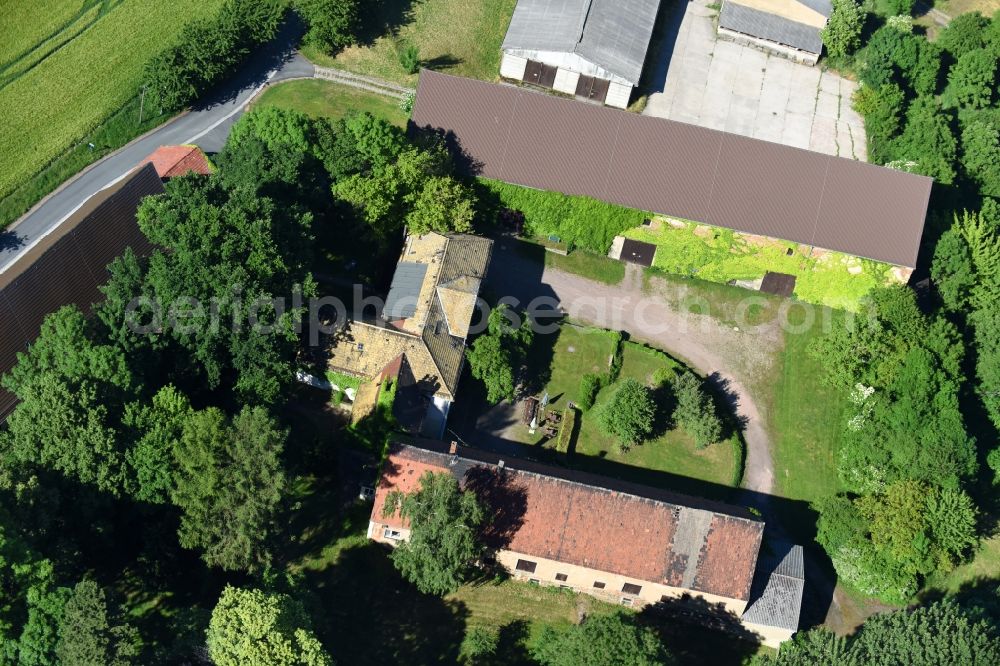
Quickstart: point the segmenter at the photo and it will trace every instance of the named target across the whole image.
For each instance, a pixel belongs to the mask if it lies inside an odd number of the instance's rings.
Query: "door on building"
[[[604,104],[609,89],[610,81],[599,78],[582,75],[579,78],[576,91],[576,96]]]
[[[525,72],[522,81],[548,88],[553,88],[558,67],[535,61],[529,59],[525,68]]]

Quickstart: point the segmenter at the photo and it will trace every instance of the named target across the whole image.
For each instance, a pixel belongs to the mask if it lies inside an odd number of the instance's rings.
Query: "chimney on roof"
[[[452,441],[449,446],[449,454],[452,455],[457,455],[457,450],[458,444],[456,441]]]

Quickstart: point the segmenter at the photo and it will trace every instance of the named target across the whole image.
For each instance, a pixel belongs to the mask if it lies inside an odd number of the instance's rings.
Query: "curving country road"
[[[98,161],[64,184],[6,230],[0,233],[0,272],[54,229],[94,194],[119,180],[161,145],[196,144],[207,152],[219,152],[232,126],[245,109],[247,103],[266,83],[295,78],[311,78],[315,72],[314,66],[295,51],[300,27],[289,21],[275,41],[254,55],[221,89],[186,113],[179,116]]]

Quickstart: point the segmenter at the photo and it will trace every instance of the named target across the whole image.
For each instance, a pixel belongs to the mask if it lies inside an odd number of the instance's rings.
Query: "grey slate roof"
[[[427,265],[400,261],[394,274],[384,308],[385,317],[392,319],[412,317],[415,313],[422,284],[427,271]]]
[[[504,50],[518,49],[575,53],[615,74],[635,83],[639,81],[659,6],[661,0],[519,0],[502,46]]]
[[[763,548],[751,592],[750,602],[742,617],[742,621],[760,625],[784,628],[792,631],[797,630],[804,588],[804,564],[802,547],[798,545],[769,543],[772,552],[765,556]]]
[[[720,27],[736,32],[748,35],[816,54],[821,54],[823,45],[819,29],[776,15],[731,2],[727,2],[723,5],[719,20]],[[823,13],[818,6],[824,3],[811,0],[803,3]],[[825,14],[829,16],[829,9]]]

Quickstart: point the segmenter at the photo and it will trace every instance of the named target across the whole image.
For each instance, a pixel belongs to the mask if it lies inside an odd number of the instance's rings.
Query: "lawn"
[[[25,57],[45,55],[0,88],[0,126],[5,137],[17,137],[17,141],[0,143],[0,197],[5,197],[82,138],[138,93],[142,70],[152,52],[169,44],[186,22],[213,14],[223,0],[177,0],[167,3],[150,0],[122,0],[93,7],[79,16],[79,21],[66,20],[67,2],[56,3],[52,13],[62,17],[62,25],[46,12],[43,26],[27,28],[17,21],[9,20],[9,10],[29,21],[35,21],[36,12],[23,6],[35,3],[18,0],[13,7],[6,7],[0,35],[0,44],[16,44],[6,48],[5,66],[19,67],[12,59],[38,43],[41,50]],[[69,40],[55,51],[49,52],[46,37],[61,25],[65,26],[53,40]],[[94,18],[99,11],[105,11],[95,22],[79,24]]]
[[[822,326],[818,323],[803,333],[785,332],[785,347],[777,364],[773,398],[773,427],[776,438],[775,455],[776,481],[780,496],[797,499],[814,500],[841,490],[836,470],[836,455],[850,405],[845,395],[823,382],[824,369],[820,361],[808,353],[809,344],[822,335]],[[843,321],[841,317],[836,317],[834,325]]]
[[[410,44],[418,48],[422,66],[455,75],[493,81],[499,77],[500,47],[517,0],[382,0],[362,15],[364,29],[360,45],[350,47],[332,57],[310,47],[303,48],[303,54],[318,65],[336,67],[414,87],[418,76],[407,73],[399,63],[399,51]]]
[[[338,120],[354,111],[370,113],[400,127],[405,127],[409,115],[401,110],[396,100],[366,91],[321,80],[296,80],[271,86],[255,101],[255,106],[274,106],[279,108],[297,110],[314,117],[323,117],[332,120]]]
[[[660,416],[654,438],[624,453],[620,451],[616,439],[604,433],[597,418],[601,408],[609,401],[620,381],[628,377],[635,378],[653,389],[661,406],[669,404],[669,397],[661,390],[663,382],[684,366],[662,352],[626,340],[621,346],[622,363],[618,381],[600,390],[593,408],[582,415],[578,434],[570,447],[572,452],[567,461],[571,467],[653,486],[665,487],[693,494],[723,497],[728,493],[727,488],[738,483],[741,445],[738,439],[723,441],[699,451],[690,436],[678,429],[669,429],[665,413]],[[543,391],[547,392],[552,409],[563,410],[569,401],[577,402],[581,375],[588,373],[607,375],[616,346],[614,333],[566,323],[561,326],[558,336],[539,336],[528,365],[549,368]],[[511,434],[524,443],[536,445],[549,443],[539,431],[532,435],[525,426],[517,426]]]
[[[625,277],[625,265],[620,261],[614,260],[602,255],[582,250],[575,250],[564,256],[553,252],[545,252],[545,266],[576,274],[600,282],[611,285],[618,285]]]

